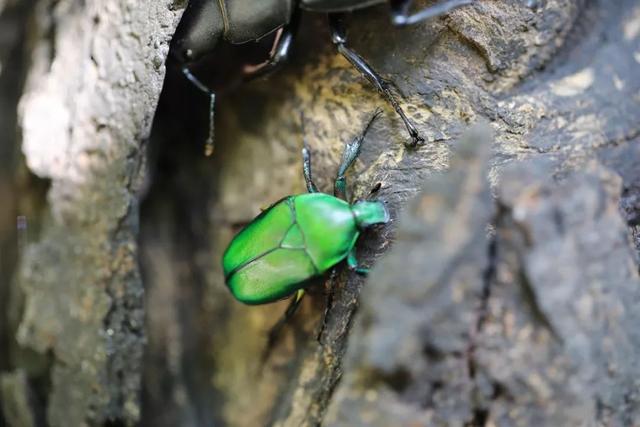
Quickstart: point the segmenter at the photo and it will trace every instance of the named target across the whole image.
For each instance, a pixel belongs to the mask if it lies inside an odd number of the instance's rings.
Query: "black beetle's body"
[[[215,98],[214,92],[191,73],[190,65],[213,52],[222,40],[232,44],[242,44],[259,40],[277,31],[268,60],[260,64],[248,64],[243,70],[244,78],[250,78],[267,72],[286,59],[297,27],[300,9],[328,14],[332,39],[337,48],[383,95],[391,104],[402,119],[412,139],[411,145],[415,145],[423,140],[411,122],[405,115],[385,81],[358,55],[346,45],[347,40],[343,17],[344,13],[382,3],[389,3],[391,7],[392,21],[397,26],[408,25],[445,14],[455,8],[472,3],[474,0],[445,0],[412,14],[408,11],[413,0],[190,0],[187,8],[173,38],[171,52],[181,65],[184,73],[198,88],[211,96],[211,126],[208,144],[212,149],[213,135],[213,109]]]
[[[289,24],[294,7],[292,0],[191,0],[174,36],[174,44],[172,48],[180,61],[187,63],[198,59],[215,49],[218,42],[223,39],[233,44],[240,44],[259,39],[280,28]]]
[[[276,30],[288,26],[297,7],[311,11],[325,13],[350,11],[386,2],[386,0],[227,0],[191,0],[174,36],[174,52],[182,62],[191,62],[214,50],[218,41],[223,39],[233,44],[240,44],[261,39]]]

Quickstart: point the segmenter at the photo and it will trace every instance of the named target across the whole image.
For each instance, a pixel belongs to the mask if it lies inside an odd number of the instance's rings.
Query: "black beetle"
[[[376,87],[393,107],[404,123],[411,137],[408,145],[413,146],[424,141],[411,121],[407,118],[385,80],[356,53],[346,45],[347,41],[344,19],[346,13],[381,3],[389,2],[393,25],[405,26],[445,14],[458,7],[470,4],[475,0],[446,0],[413,13],[409,10],[413,0],[190,0],[173,38],[171,49],[172,55],[179,63],[185,76],[199,89],[210,96],[210,126],[207,144],[207,155],[213,151],[213,121],[215,93],[193,74],[190,67],[196,62],[211,53],[222,41],[237,45],[258,41],[275,32],[268,60],[261,64],[246,69],[243,78],[251,78],[268,72],[287,58],[299,20],[301,9],[328,14],[331,37],[339,52],[365,77]]]

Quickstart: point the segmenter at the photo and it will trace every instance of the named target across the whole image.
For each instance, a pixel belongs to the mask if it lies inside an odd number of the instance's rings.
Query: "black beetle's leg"
[[[414,0],[391,0],[391,11],[393,24],[399,26],[405,26],[414,24],[424,20],[426,20],[444,15],[456,8],[472,4],[475,0],[448,0],[425,8],[415,13],[410,14],[409,9],[413,1]]]
[[[355,247],[353,247],[348,254],[347,259],[347,263],[350,269],[361,275],[367,275],[369,272],[369,268],[359,267],[356,255],[356,251]]]
[[[338,51],[367,79],[370,83],[374,85],[393,107],[404,123],[411,137],[410,146],[415,146],[424,141],[415,127],[405,114],[389,87],[389,84],[356,53],[345,45],[347,40],[343,13],[329,13],[329,22],[332,41],[337,47]]]
[[[187,66],[183,66],[182,71],[186,78],[198,89],[209,96],[210,101],[209,110],[209,127],[208,136],[205,145],[205,155],[210,156],[214,150],[215,128],[215,93],[205,85],[191,72]]]
[[[291,318],[295,313],[305,293],[304,289],[299,289],[294,295],[291,300],[291,301],[284,314],[270,330],[268,336],[266,345],[262,355],[262,361],[263,365],[268,358],[284,326]]]
[[[250,75],[251,78],[262,76],[270,73],[280,65],[288,60],[291,48],[295,34],[294,33],[291,26],[288,26],[283,29],[278,38],[270,53],[270,56],[267,62],[258,68],[255,72]]]
[[[280,65],[288,60],[293,42],[299,26],[301,11],[299,7],[295,7],[292,17],[288,25],[281,29],[277,36],[267,61],[257,66],[250,70],[246,71],[245,78],[250,79],[260,77],[269,74]]]
[[[360,135],[355,138],[352,142],[345,144],[341,162],[339,166],[334,186],[334,196],[346,200],[346,179],[345,174],[348,169],[353,163],[359,155],[362,143],[363,143],[365,136],[375,119],[380,115],[382,111],[378,109],[375,112]]]

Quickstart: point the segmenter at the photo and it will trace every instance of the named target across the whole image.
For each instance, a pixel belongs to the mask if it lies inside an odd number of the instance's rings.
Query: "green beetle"
[[[235,236],[224,253],[222,260],[225,282],[235,298],[244,303],[253,305],[273,302],[296,293],[293,303],[297,304],[304,294],[304,289],[312,279],[322,275],[338,263],[346,258],[349,266],[359,273],[366,273],[366,269],[358,267],[354,246],[362,230],[375,224],[387,223],[390,218],[388,210],[381,201],[361,201],[351,204],[345,201],[345,173],[359,155],[361,145],[367,131],[380,112],[375,112],[362,134],[346,145],[334,186],[334,196],[319,192],[312,179],[309,149],[303,148],[303,169],[305,181],[309,193],[285,197],[266,209]]]

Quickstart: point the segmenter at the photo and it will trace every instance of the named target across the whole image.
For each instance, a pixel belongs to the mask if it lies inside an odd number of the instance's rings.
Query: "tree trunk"
[[[264,80],[252,82],[218,97],[215,156],[203,157],[208,101],[169,64],[164,78],[168,43],[185,6],[164,2],[109,0],[94,2],[40,1],[28,8],[25,2],[0,2],[0,17],[30,35],[9,42],[30,61],[24,90],[20,54],[0,82],[14,91],[0,93],[1,112],[15,112],[20,91],[19,117],[0,123],[7,136],[18,122],[21,136],[4,145],[0,191],[11,208],[0,216],[1,264],[0,393],[5,424],[24,426],[139,425],[152,426],[388,426],[635,425],[640,423],[639,357],[640,245],[640,94],[640,8],[634,0],[479,1],[444,18],[403,29],[392,28],[385,5],[356,12],[349,21],[349,44],[394,85],[403,106],[427,141],[417,149],[405,148],[406,130],[378,93],[332,47],[323,17],[305,13],[291,63]],[[329,193],[344,143],[359,133],[379,105],[385,112],[368,134],[360,158],[347,178],[350,197],[363,199],[377,182],[394,221],[365,233],[357,245],[359,261],[375,267],[366,280],[342,267],[309,293],[263,362],[268,331],[284,312],[287,302],[249,307],[234,301],[224,284],[219,257],[234,233],[266,206],[285,195],[305,191],[301,171],[302,119],[318,186]]]

